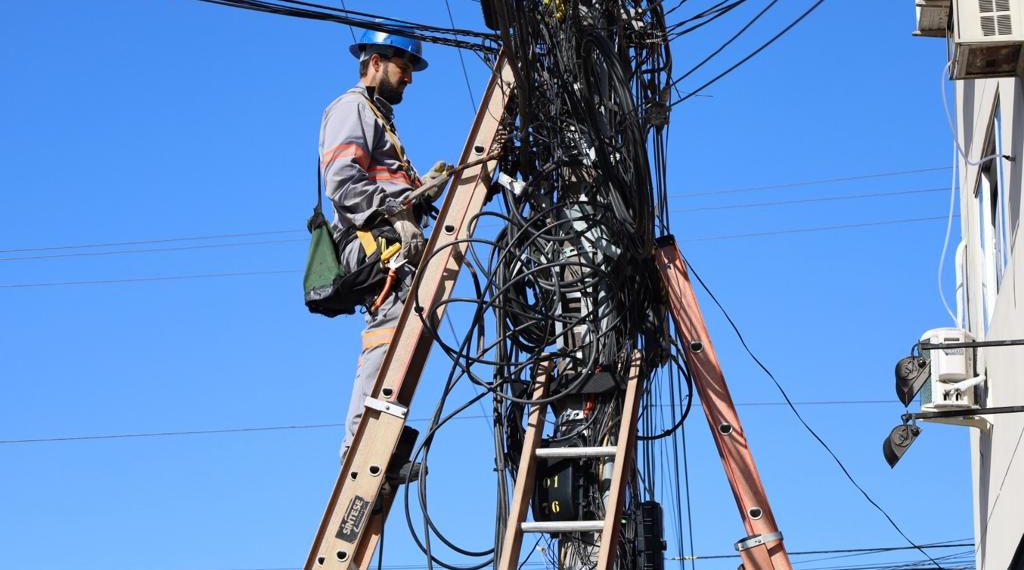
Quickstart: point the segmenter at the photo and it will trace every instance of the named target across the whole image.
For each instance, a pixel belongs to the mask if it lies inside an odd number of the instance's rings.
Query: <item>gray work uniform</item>
[[[335,215],[331,228],[336,239],[347,229],[353,227],[365,230],[387,223],[382,212],[386,205],[399,203],[419,182],[419,178],[407,161],[393,125],[393,112],[390,104],[379,97],[375,98],[376,113],[369,101],[367,88],[359,84],[332,102],[324,112],[319,139],[320,166],[323,172],[326,194],[333,204]],[[404,266],[394,292],[374,314],[367,312],[365,316],[366,326],[362,334],[362,345],[346,421],[346,435],[341,449],[342,457],[351,444],[363,412],[365,399],[370,395],[402,310],[411,279],[412,269]],[[341,264],[351,270],[355,267],[361,246],[357,239],[341,246],[340,258]]]

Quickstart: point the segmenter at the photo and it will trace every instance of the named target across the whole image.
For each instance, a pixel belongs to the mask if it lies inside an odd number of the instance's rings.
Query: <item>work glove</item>
[[[443,161],[438,161],[421,179],[423,187],[431,187],[422,195],[432,203],[437,200],[444,188],[446,183],[451,176],[454,170],[454,166]]]
[[[416,221],[410,208],[404,208],[386,217],[401,239],[401,249],[398,255],[398,262],[404,261],[414,266],[418,263],[424,247],[424,237],[422,229]]]

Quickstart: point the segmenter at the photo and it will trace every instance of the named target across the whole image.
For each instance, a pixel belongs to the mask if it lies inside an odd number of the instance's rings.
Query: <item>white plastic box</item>
[[[974,364],[976,350],[972,348],[951,348],[925,351],[921,353],[931,361],[931,372],[929,380],[921,390],[921,412],[975,407],[974,389],[952,390],[953,384],[975,377]],[[937,344],[970,342],[975,339],[965,330],[957,328],[937,328],[925,332],[920,338],[921,343]]]

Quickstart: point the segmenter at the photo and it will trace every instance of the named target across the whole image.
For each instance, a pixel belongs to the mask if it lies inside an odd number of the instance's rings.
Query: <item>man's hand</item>
[[[387,216],[389,222],[398,234],[401,240],[401,249],[396,259],[407,262],[415,266],[419,261],[424,245],[424,236],[422,230],[415,220],[410,208],[404,208],[391,215]]]
[[[452,174],[454,170],[454,166],[443,161],[438,161],[422,178],[422,186],[428,189],[421,195],[431,202],[436,201],[445,186],[445,184]]]

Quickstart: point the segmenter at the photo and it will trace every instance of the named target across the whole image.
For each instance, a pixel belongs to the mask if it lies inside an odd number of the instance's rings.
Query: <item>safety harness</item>
[[[405,173],[409,178],[412,186],[415,187],[420,184],[420,179],[417,173],[408,159],[404,147],[401,143],[391,123],[387,121],[374,102],[365,94],[361,94],[367,102],[371,110],[376,118],[385,129],[385,135],[395,148]]]
[[[323,182],[318,155],[317,170],[317,201],[307,225],[312,237],[304,280],[305,302],[311,312],[331,317],[341,314],[353,314],[358,306],[365,306],[371,312],[376,312],[392,291],[397,280],[397,267],[390,262],[401,249],[401,241],[395,230],[389,224],[377,224],[369,230],[347,228],[335,241],[322,211]],[[414,187],[420,185],[420,180],[394,130],[371,99],[364,94],[371,110],[385,130],[385,134],[395,148],[405,173]],[[359,240],[362,250],[352,271],[348,271],[339,263],[339,254],[354,238]]]

